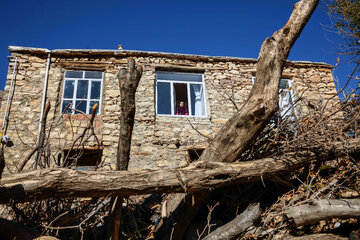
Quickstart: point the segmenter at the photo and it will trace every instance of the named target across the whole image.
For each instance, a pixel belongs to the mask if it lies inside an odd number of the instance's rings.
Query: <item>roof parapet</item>
[[[223,56],[216,56],[198,55],[192,54],[172,53],[162,52],[148,51],[132,50],[94,49],[57,49],[51,50],[44,48],[39,48],[16,46],[9,46],[8,49],[11,52],[18,53],[47,54],[51,52],[53,56],[81,56],[108,55],[129,57],[133,56],[144,57],[163,57],[181,59],[185,59],[202,61],[209,62],[249,62],[256,63],[258,59],[252,58],[246,58]],[[333,68],[333,66],[329,64],[322,62],[300,61],[293,61],[287,60],[286,65],[298,64],[305,65],[313,65],[320,66],[328,68]]]

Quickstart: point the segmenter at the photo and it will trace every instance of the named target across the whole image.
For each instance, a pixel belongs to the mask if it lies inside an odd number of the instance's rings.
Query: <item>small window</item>
[[[190,149],[186,152],[188,152],[188,155],[187,156],[188,160],[190,163],[198,160],[204,150],[205,149]]]
[[[69,166],[73,164],[76,164],[77,169],[91,169],[91,167],[95,167],[98,166],[101,161],[102,153],[102,149],[88,149],[84,148],[86,149],[72,149],[70,152],[69,157],[67,161],[67,166]],[[64,157],[65,158],[69,152],[69,149],[64,149],[63,155]]]
[[[98,104],[97,113],[98,115],[100,113],[101,105],[102,85],[103,79],[103,72],[89,71],[66,71],[65,76],[62,101],[61,112],[65,114],[81,114],[79,113],[91,114],[91,110],[93,105],[97,103]]]
[[[163,72],[156,72],[156,101],[157,99],[156,110],[158,115],[183,116],[202,117],[206,117],[205,93],[203,77],[203,74],[187,73]]]

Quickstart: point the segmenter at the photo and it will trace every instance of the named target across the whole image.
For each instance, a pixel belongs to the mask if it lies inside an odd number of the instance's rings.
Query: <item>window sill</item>
[[[182,115],[170,115],[160,114],[156,114],[157,117],[168,117],[173,118],[171,117],[178,118],[184,118],[199,119],[209,119],[209,117],[207,116],[198,116]]]
[[[89,120],[91,118],[91,114],[85,114],[87,115],[81,114],[63,114],[64,121],[65,120]],[[101,115],[95,115],[95,120],[101,119]]]

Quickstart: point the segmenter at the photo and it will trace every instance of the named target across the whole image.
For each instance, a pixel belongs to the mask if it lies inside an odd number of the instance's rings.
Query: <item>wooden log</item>
[[[360,199],[325,199],[315,200],[313,199],[307,204],[299,206],[291,207],[285,211],[286,217],[296,225],[294,226],[301,226],[309,224],[316,223],[322,220],[326,220],[334,218],[339,218],[343,219],[352,218],[360,218]]]
[[[223,226],[219,227],[204,238],[202,239],[205,240],[231,240],[236,239],[257,221],[260,217],[260,204],[258,203],[248,207],[244,212],[239,215],[233,220]]]
[[[209,190],[235,184],[253,182],[295,170],[314,161],[324,161],[333,159],[346,154],[360,153],[360,139],[354,139],[348,143],[346,147],[340,142],[319,151],[311,152],[307,151],[303,152],[289,153],[281,158],[266,158],[253,161],[234,163],[196,162],[184,168],[172,169],[125,171],[79,171],[68,169],[59,168],[35,170],[27,172],[5,175],[0,182],[0,203],[21,202],[38,200],[56,197],[95,197],[116,196],[124,196],[153,193],[166,193],[185,192],[189,193],[202,190]]]
[[[288,240],[348,240],[348,238],[339,236],[333,234],[325,233],[321,233],[317,234],[313,234],[301,236],[295,237],[290,237],[284,239]]]

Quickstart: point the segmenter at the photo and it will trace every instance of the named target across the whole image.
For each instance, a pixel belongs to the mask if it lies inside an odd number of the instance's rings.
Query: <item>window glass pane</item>
[[[164,80],[181,81],[200,82],[202,82],[202,74],[198,74],[182,73],[157,73],[156,76],[157,76],[157,80]]]
[[[285,89],[289,88],[289,81],[286,79],[281,79],[280,82],[280,89]]]
[[[190,88],[191,106],[191,115],[196,116],[205,116],[205,101],[204,96],[203,85],[199,84],[190,84]]]
[[[91,84],[91,97],[89,98],[94,99],[100,99],[101,83],[100,81],[92,81]]]
[[[87,98],[88,90],[88,80],[79,80],[78,83],[77,89],[76,98],[86,99]]]
[[[72,108],[72,101],[70,100],[63,100],[62,109],[62,111],[61,112],[65,114],[71,114],[72,112],[73,111],[69,108]]]
[[[75,81],[73,80],[66,80],[65,83],[64,91],[63,96],[65,98],[73,98],[74,90]]]
[[[66,71],[65,76],[67,78],[82,78],[83,75],[83,71]]]
[[[98,79],[102,79],[102,72],[88,71],[86,72],[85,73],[85,78]]]
[[[93,105],[97,103],[98,104],[96,110],[96,114],[100,113],[99,112],[100,104],[99,106],[99,101],[90,101],[89,114],[93,113],[92,112],[92,109]]]
[[[171,102],[170,83],[158,82],[157,83],[157,113],[160,114],[171,114]]]
[[[175,102],[174,107],[175,107],[174,111],[176,115],[189,115],[188,104],[187,84],[175,83],[173,84],[174,90],[174,98]]]
[[[85,113],[86,113],[86,109],[87,101],[79,100],[81,101],[76,101],[75,104],[75,109],[79,110]],[[75,110],[75,114],[81,114],[80,112],[76,111]]]

